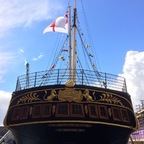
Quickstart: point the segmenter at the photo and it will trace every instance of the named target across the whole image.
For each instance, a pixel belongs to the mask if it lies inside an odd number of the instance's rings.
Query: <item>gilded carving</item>
[[[40,93],[33,92],[29,93],[27,93],[23,96],[17,101],[17,104],[22,103],[29,103],[39,101],[43,101],[41,100],[48,101],[53,101],[57,100],[61,101],[76,102],[81,102],[82,100],[86,101],[91,102],[96,100],[95,93],[94,91],[91,97],[90,92],[88,89],[85,89],[84,93],[82,90],[77,90],[74,88],[69,87],[68,89],[68,87],[62,90],[58,90],[54,89],[50,90],[46,90]],[[45,94],[42,94],[43,93]]]
[[[64,90],[59,90],[58,97],[58,98],[60,101],[64,101],[73,102],[71,101],[76,102],[81,102],[83,98],[82,92],[80,91],[78,91],[73,88],[67,88]]]
[[[47,96],[47,91],[45,91],[44,101],[45,100],[50,101],[54,99],[56,96],[57,98],[57,93],[55,89],[52,89],[51,92],[51,94]]]
[[[95,96],[93,100],[92,96],[89,94],[89,90],[87,88],[82,94],[82,91],[80,90],[76,90],[73,88],[67,88],[64,90],[59,90],[58,97],[58,98],[60,101],[64,101],[73,102],[71,101],[76,102],[80,102],[84,99],[83,98],[87,99],[85,100],[91,102],[96,100],[96,98]],[[93,94],[94,96],[94,93]]]
[[[65,85],[65,86],[71,88],[69,87],[74,87],[75,84],[74,81],[70,80],[66,82]]]
[[[89,91],[90,90],[86,89],[83,94],[83,95],[86,99],[88,101],[95,101],[96,99],[96,98],[95,96],[93,100],[92,96],[90,96]]]
[[[123,105],[121,101],[122,100],[120,100],[112,95],[113,94],[104,93],[99,97],[102,98],[98,101],[108,102],[107,103],[113,104],[111,103],[119,105]]]
[[[22,103],[29,103],[34,101],[38,101],[42,99],[39,99],[37,93],[28,93],[22,97],[18,100],[17,104]]]

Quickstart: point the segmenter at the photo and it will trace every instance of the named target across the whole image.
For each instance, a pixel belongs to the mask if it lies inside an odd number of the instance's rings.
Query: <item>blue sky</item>
[[[46,34],[43,35],[43,29],[58,17],[63,15],[66,11],[68,3],[73,4],[73,0],[42,0],[44,1],[36,0],[0,0],[0,109],[2,116],[0,119],[0,125],[2,125],[3,118],[6,112],[11,95],[11,94],[15,89],[17,76],[21,75],[25,73],[25,62],[30,62],[30,72],[45,70],[49,67],[48,63],[54,46],[53,44],[56,33]],[[143,85],[144,75],[144,1],[142,0],[83,0],[83,5],[81,4],[81,0],[78,0],[77,7],[79,7],[78,14],[79,17],[83,16],[82,7],[84,5],[85,14],[90,32],[92,37],[99,65],[101,71],[124,76],[127,81],[128,92],[129,92],[135,105],[139,104],[141,99],[144,99],[143,93],[144,93]],[[82,19],[79,24],[83,25],[85,23]]]

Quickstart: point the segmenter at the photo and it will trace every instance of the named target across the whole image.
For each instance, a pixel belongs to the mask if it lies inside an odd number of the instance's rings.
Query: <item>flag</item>
[[[93,64],[95,63],[92,63],[92,67],[95,68],[97,67]]]
[[[64,16],[59,17],[52,23],[44,29],[43,34],[47,32],[57,32],[68,33],[68,17],[66,13]]]
[[[63,56],[59,56],[58,59],[62,59],[64,62],[65,58]]]
[[[55,66],[55,64],[53,64],[50,68],[51,71]]]
[[[64,48],[63,47],[62,51],[68,52],[68,49]]]
[[[89,53],[87,54],[91,57],[93,57],[93,55]]]

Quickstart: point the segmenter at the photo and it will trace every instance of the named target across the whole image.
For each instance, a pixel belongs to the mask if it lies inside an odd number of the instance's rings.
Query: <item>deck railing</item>
[[[31,73],[26,74],[18,77],[17,81],[16,90],[17,91],[30,88],[43,86],[52,85],[62,85],[66,83],[69,80],[70,76],[69,70],[61,69],[57,69],[55,70],[49,70]],[[92,71],[88,70],[79,69],[77,70],[76,71],[75,84],[78,85],[82,85],[99,87],[103,88],[116,90],[120,91],[127,92],[126,83],[124,78],[120,76],[110,74],[96,71]]]

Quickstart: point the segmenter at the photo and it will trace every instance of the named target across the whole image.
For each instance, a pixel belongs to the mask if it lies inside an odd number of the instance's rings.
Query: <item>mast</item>
[[[71,44],[70,49],[70,81],[71,79],[74,83],[75,82],[76,74],[76,0],[74,0],[74,8],[73,13],[74,11],[73,15],[74,19],[73,21],[72,32],[72,36],[73,36],[71,39],[71,35],[70,38],[71,40],[72,38],[72,43],[70,39],[70,41],[68,41],[73,44]],[[70,32],[69,34],[71,34]]]
[[[73,75],[72,66],[73,65],[72,62],[73,61],[72,58],[72,52],[71,39],[71,8],[69,5],[68,10],[68,25],[69,39],[69,67],[70,71],[69,72],[69,76],[70,80],[73,80],[72,75]]]

